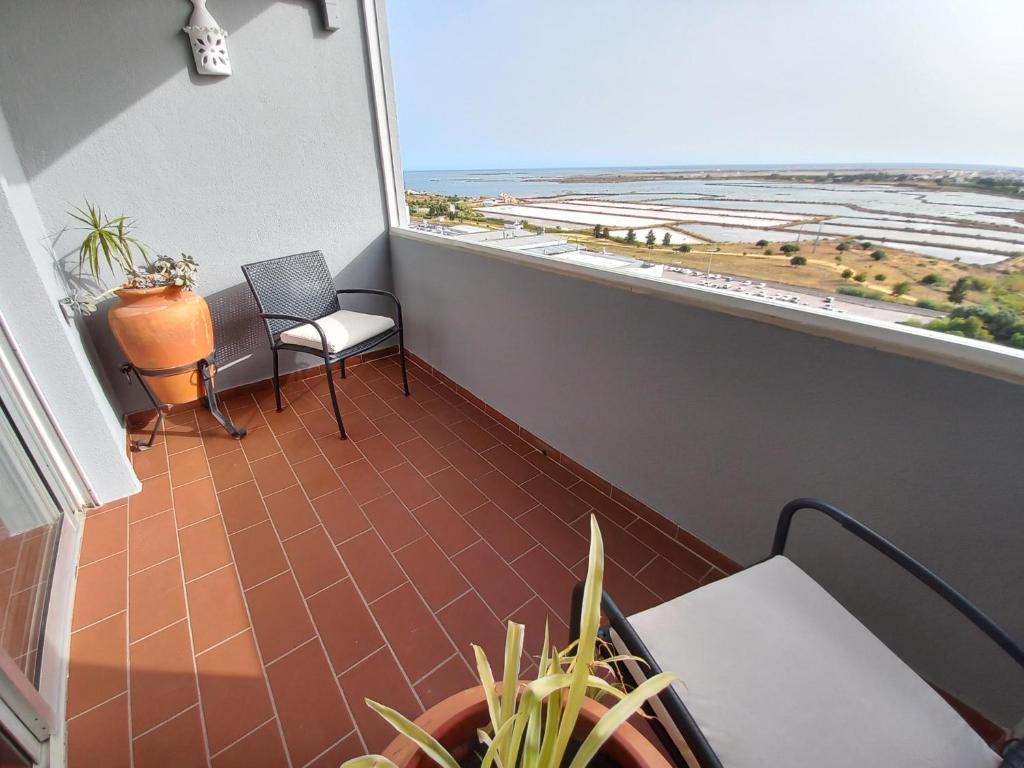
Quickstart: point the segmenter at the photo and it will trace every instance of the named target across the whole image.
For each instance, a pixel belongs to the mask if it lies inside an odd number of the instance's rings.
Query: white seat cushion
[[[394,321],[387,317],[344,310],[340,310],[316,321],[317,325],[324,331],[328,345],[328,352],[332,354],[353,346],[395,327]],[[320,337],[312,324],[304,324],[281,333],[280,340],[285,343],[304,346],[320,350],[322,345]]]
[[[677,673],[685,683],[674,686],[726,768],[996,768],[1001,760],[957,713],[927,684],[830,595],[787,558],[778,556],[629,618],[662,669]],[[621,639],[612,634],[618,648],[624,652]],[[674,738],[681,739],[673,725]]]

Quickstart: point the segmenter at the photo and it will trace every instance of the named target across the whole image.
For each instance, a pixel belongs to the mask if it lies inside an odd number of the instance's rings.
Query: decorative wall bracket
[[[341,22],[341,15],[339,5],[341,0],[321,0],[322,16],[324,28],[328,30],[336,30],[340,28]]]
[[[233,74],[227,49],[227,31],[220,26],[206,8],[206,0],[191,0],[194,7],[188,26],[184,27],[183,31],[188,34],[198,74],[214,76],[228,76]]]

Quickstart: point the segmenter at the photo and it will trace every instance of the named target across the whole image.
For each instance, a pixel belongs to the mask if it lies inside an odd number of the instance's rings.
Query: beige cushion
[[[369,339],[394,327],[395,323],[391,318],[387,317],[344,310],[340,310],[315,322],[323,330],[327,340],[329,353],[335,353]],[[279,338],[285,343],[305,346],[318,350],[322,347],[320,337],[312,324],[305,324],[283,332]]]
[[[779,556],[629,618],[661,667],[679,675],[685,684],[674,686],[726,768],[996,768],[1001,760],[938,694],[822,588],[787,558]],[[678,730],[669,728],[679,744]],[[621,638],[612,637],[622,651]]]

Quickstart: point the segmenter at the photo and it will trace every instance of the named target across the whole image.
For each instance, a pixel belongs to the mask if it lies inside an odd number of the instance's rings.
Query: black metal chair
[[[960,593],[929,569],[874,531],[835,507],[818,499],[802,498],[789,502],[780,513],[771,554],[767,559],[743,570],[749,572],[784,556],[792,518],[797,512],[805,510],[822,514],[900,566],[934,592],[985,634],[1019,666],[1024,667],[1024,647]],[[675,688],[670,686],[645,706],[655,732],[677,765],[704,768],[723,768],[723,762],[712,746],[711,737],[724,741],[727,735],[719,727],[714,733],[706,734]],[[602,612],[609,620],[601,636],[620,653],[630,654],[642,659],[643,667],[627,663],[621,671],[627,683],[632,686],[663,670],[648,645],[657,639],[649,635],[644,639],[634,624],[639,616],[627,618],[608,593],[604,591],[601,604]],[[1001,755],[1000,768],[1024,768],[1024,741],[1015,739],[1006,744]],[[580,582],[573,591],[570,618],[570,641],[579,639],[584,582]],[[679,735],[693,758],[688,761],[672,732]],[[678,643],[679,634],[663,633],[669,646]],[[783,655],[793,652],[793,648],[782,648]],[[715,589],[715,583],[696,590]],[[988,765],[997,757],[993,754],[984,764]],[[837,742],[834,749],[842,751],[843,745]],[[852,738],[860,738],[855,730],[851,730]],[[701,660],[693,659],[691,664],[700,664]],[[888,764],[881,757],[878,765]],[[724,691],[723,695],[733,695],[733,691]],[[681,676],[686,677],[685,670],[680,669]],[[731,575],[721,581],[737,578]]]
[[[280,388],[278,352],[284,350],[312,354],[323,360],[334,412],[342,440],[347,438],[330,366],[338,362],[341,377],[346,378],[345,359],[365,352],[397,335],[404,393],[409,395],[405,355],[401,304],[391,292],[374,289],[336,289],[321,251],[313,251],[243,265],[242,270],[265,324],[274,359],[273,379],[277,412],[282,410]],[[339,300],[340,294],[369,294],[389,297],[394,303],[395,318],[388,318],[342,310]],[[328,320],[328,332],[355,330],[353,342],[340,348],[332,343],[319,321]],[[296,329],[301,329],[308,338],[297,344],[294,338]],[[385,328],[387,318],[393,322]],[[303,326],[308,326],[315,334],[307,331]]]

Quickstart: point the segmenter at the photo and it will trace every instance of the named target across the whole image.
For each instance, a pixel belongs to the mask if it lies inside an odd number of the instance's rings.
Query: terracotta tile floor
[[[469,642],[481,643],[493,659],[501,656],[504,622],[510,618],[528,623],[527,648],[537,646],[547,618],[555,640],[566,642],[569,590],[585,571],[587,515],[598,514],[608,548],[607,586],[628,614],[668,599],[720,574],[711,564],[681,545],[668,521],[642,518],[539,452],[421,368],[410,367],[412,397],[401,397],[398,363],[390,357],[353,367],[339,391],[352,440],[339,440],[322,376],[285,385],[286,410],[275,413],[270,385],[225,400],[232,419],[250,430],[241,442],[226,436],[203,410],[171,416],[153,449],[132,456],[145,489],[128,500],[88,514],[73,622],[68,703],[71,768],[230,766],[337,766],[347,757],[383,749],[393,735],[362,703],[367,695],[414,716],[444,697],[475,683]],[[86,578],[100,568],[104,578]]]

